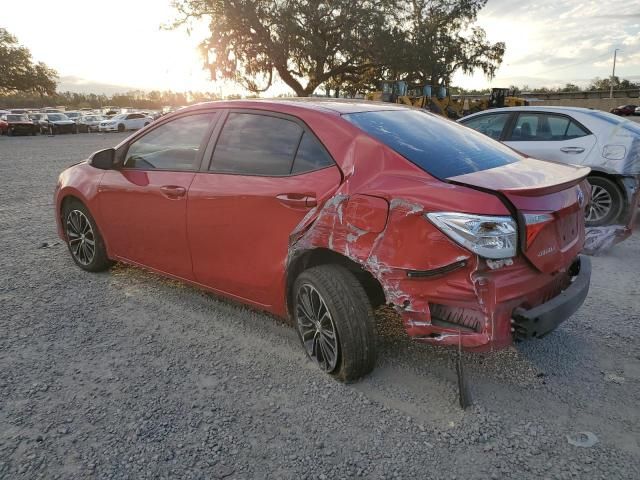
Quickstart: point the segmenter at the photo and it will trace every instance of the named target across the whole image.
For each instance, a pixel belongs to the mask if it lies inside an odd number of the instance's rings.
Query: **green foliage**
[[[490,44],[483,29],[472,26],[486,0],[329,0],[178,0],[174,3],[180,15],[174,26],[188,24],[192,19],[209,19],[210,35],[203,43],[201,48],[212,77],[234,80],[253,92],[263,91],[271,85],[276,75],[299,96],[310,96],[321,84],[327,89],[353,95],[373,88],[384,78],[400,79],[436,85],[448,84],[454,72],[460,70],[469,73],[479,69],[491,78],[501,62],[505,47],[503,43]]]
[[[56,83],[57,73],[42,62],[33,63],[30,51],[26,48],[18,44],[17,39],[5,29],[0,28],[0,95],[15,92],[35,92],[42,96],[53,94],[56,89]]]

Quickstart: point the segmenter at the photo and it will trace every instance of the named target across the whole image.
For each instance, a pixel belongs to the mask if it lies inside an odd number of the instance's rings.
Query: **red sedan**
[[[637,107],[636,105],[621,105],[610,110],[610,114],[611,113],[622,116],[634,115]]]
[[[483,351],[505,347],[515,340],[544,336],[579,309],[588,292],[590,277],[589,259],[579,255],[584,241],[584,211],[590,190],[585,178],[590,169],[529,159],[477,132],[426,112],[388,104],[321,101],[238,101],[200,104],[161,118],[112,149],[103,150],[61,173],[55,193],[57,227],[76,264],[87,271],[105,270],[116,260],[144,267],[289,319],[295,324],[307,353],[325,371],[344,381],[369,373],[375,362],[374,308],[392,303],[400,314],[409,335],[418,341]]]

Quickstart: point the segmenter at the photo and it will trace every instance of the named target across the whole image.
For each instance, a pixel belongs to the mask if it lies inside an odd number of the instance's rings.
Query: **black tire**
[[[72,127],[71,132],[73,134],[77,134],[78,132],[78,128],[76,127]]]
[[[313,360],[324,370],[338,380],[345,382],[354,381],[371,372],[375,364],[376,358],[374,315],[370,301],[363,287],[354,274],[340,265],[321,265],[307,270],[300,274],[293,285],[293,315],[298,334],[309,357]],[[337,337],[337,358],[333,368],[313,357],[304,342],[300,318],[304,318],[304,306],[301,297],[310,287],[315,290],[325,304],[330,315],[329,319]],[[316,350],[320,349],[318,344]]]
[[[592,188],[592,200],[585,212],[586,225],[595,227],[609,225],[615,223],[622,211],[624,203],[624,195],[616,183],[609,178],[597,176],[592,176],[587,178]]]
[[[32,132],[32,136],[34,136],[38,135],[38,131],[35,129],[33,129]]]
[[[103,271],[109,268],[113,263],[107,256],[105,245],[102,237],[95,221],[86,206],[76,199],[73,199],[64,203],[61,214],[62,221],[68,248],[72,258],[77,265],[84,270],[91,272],[96,272]],[[82,261],[82,256],[75,252],[76,248],[72,244],[74,236],[72,232],[74,221],[73,219],[78,217],[77,212],[80,212],[88,222],[91,228],[91,237],[87,233],[86,238],[90,238],[94,241],[94,251],[90,261]],[[85,239],[83,233],[83,240]]]
[[[124,132],[125,130],[125,128],[124,124],[119,124],[117,128],[118,132]]]
[[[14,134],[13,130],[11,129],[7,129],[7,136],[13,136]]]
[[[144,123],[144,127],[148,126],[149,124],[149,122],[145,122],[147,123]]]

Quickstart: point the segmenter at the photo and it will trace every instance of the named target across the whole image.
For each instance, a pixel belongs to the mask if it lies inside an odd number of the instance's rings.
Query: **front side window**
[[[177,118],[152,130],[132,143],[129,147],[125,158],[124,167],[132,169],[151,170],[155,169],[184,171],[196,169],[195,163],[206,133],[216,113],[206,113]]]
[[[443,179],[502,166],[519,161],[521,157],[511,149],[473,130],[438,116],[421,111],[401,109],[403,110],[372,111],[342,115],[344,118],[383,143],[425,171],[437,178]]]
[[[223,173],[231,173],[251,175],[281,176],[290,174],[295,154],[298,148],[303,132],[303,128],[295,122],[282,118],[266,115],[247,113],[230,113],[221,132],[216,145],[211,166],[212,171]]]
[[[480,132],[496,140],[499,140],[509,115],[508,113],[498,113],[494,114],[490,114],[477,116],[465,121],[461,121],[461,123],[468,127]]]

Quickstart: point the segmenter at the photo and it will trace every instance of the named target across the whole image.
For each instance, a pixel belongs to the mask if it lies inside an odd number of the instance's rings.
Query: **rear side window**
[[[498,141],[500,137],[510,114],[506,113],[497,113],[495,114],[490,114],[477,116],[465,121],[466,120],[461,121],[462,124],[488,136]]]
[[[333,164],[332,159],[316,138],[295,121],[273,116],[250,113],[230,113],[217,141],[210,170],[215,172],[247,175],[284,176],[316,170]]]
[[[322,145],[315,137],[307,132],[305,132],[302,137],[295,159],[291,173],[294,174],[317,170],[332,165],[333,161]]]
[[[195,164],[200,148],[210,124],[216,113],[206,113],[177,118],[159,126],[135,141],[129,146],[126,156],[124,166],[126,168],[147,170],[156,169],[180,171],[185,170],[192,170],[196,168]]]
[[[391,110],[348,114],[342,116],[436,178],[442,179],[497,167],[518,161],[522,158],[509,148],[473,130],[446,119],[425,112],[414,110]]]
[[[568,117],[559,115],[536,113],[520,113],[510,137],[509,140],[514,141],[562,141],[581,137],[589,134],[589,132]]]

